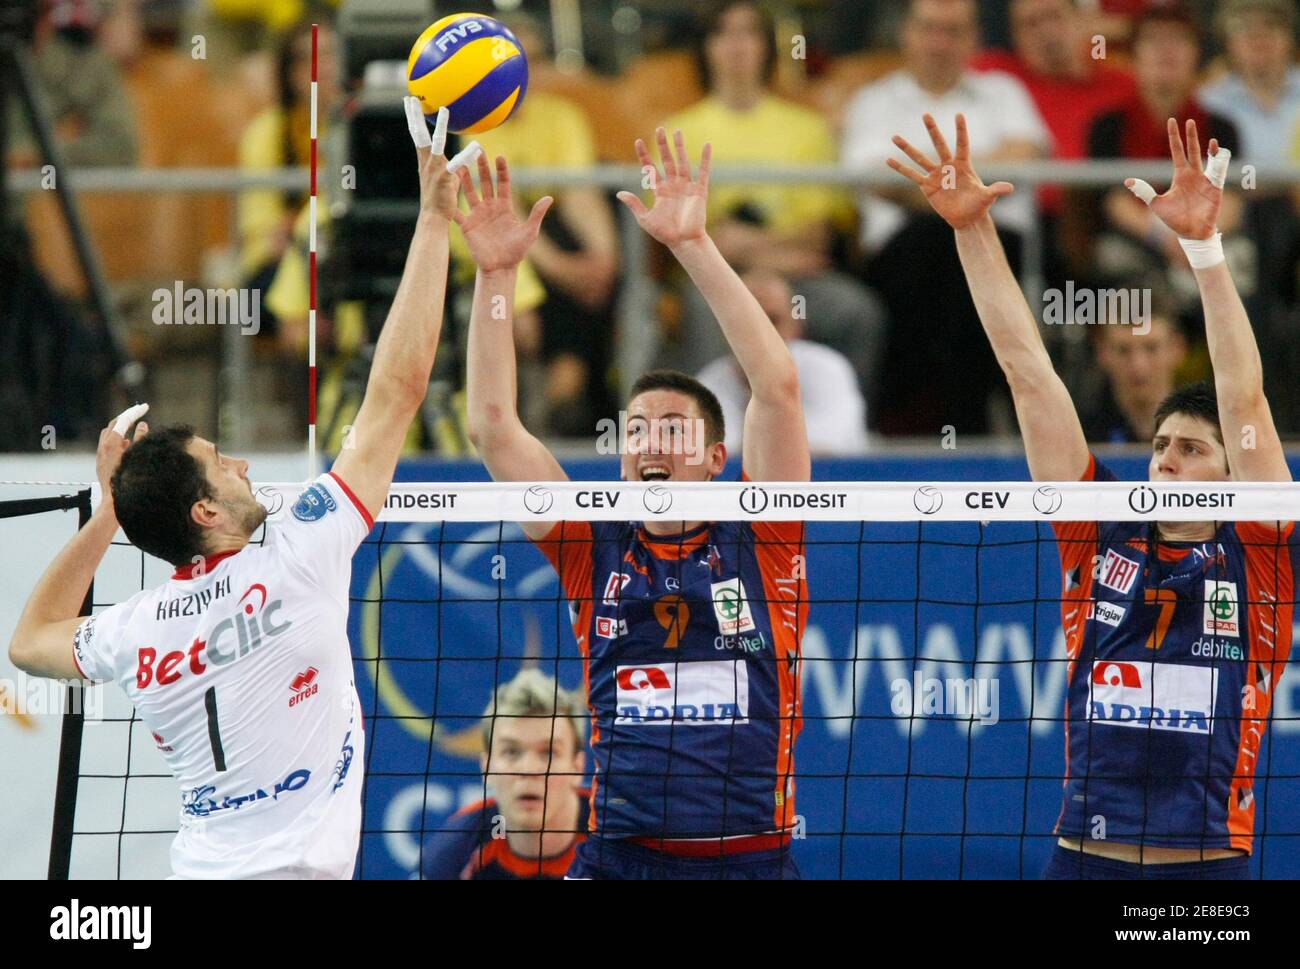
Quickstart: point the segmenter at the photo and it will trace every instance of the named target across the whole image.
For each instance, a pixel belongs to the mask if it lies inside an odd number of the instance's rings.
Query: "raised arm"
[[[1223,199],[1223,182],[1230,154],[1212,138],[1209,144],[1207,172],[1201,172],[1199,138],[1194,120],[1186,121],[1187,142],[1185,147],[1176,121],[1170,117],[1167,126],[1174,171],[1173,186],[1158,197],[1147,183],[1131,178],[1125,183],[1179,238],[1192,264],[1202,300],[1222,433],[1231,473],[1236,480],[1288,481],[1292,479],[1264,392],[1262,363],[1249,320],[1224,258],[1216,225]]]
[[[693,178],[681,131],[675,132],[676,158],[670,150],[665,130],[657,129],[657,141],[663,164],[662,175],[657,169],[643,140],[638,139],[635,147],[644,172],[653,172],[654,206],[648,209],[634,193],[620,192],[617,197],[627,205],[643,229],[672,252],[707,301],[750,385],[751,397],[746,412],[742,445],[744,470],[752,480],[805,481],[811,477],[811,464],[797,371],[789,350],[759,303],[719,251],[705,229],[711,146],[704,145],[698,178]]]
[[[332,468],[376,519],[383,506],[409,426],[425,398],[442,324],[449,256],[449,224],[456,213],[457,177],[446,170],[446,159],[428,147],[417,147],[421,201],[416,227],[399,286],[377,344],[364,398],[351,434]]]
[[[514,208],[507,162],[503,157],[496,158],[497,182],[495,188],[486,158],[478,157],[480,192],[476,192],[468,170],[461,171],[462,187],[469,206],[467,213],[458,213],[457,220],[478,268],[471,314],[467,356],[467,433],[495,481],[568,480],[565,472],[546,446],[525,428],[517,412],[516,356],[513,328],[514,297],[518,267],[537,238],[543,217],[553,202],[550,196],[539,199],[526,220],[519,220]],[[543,538],[552,523],[523,523],[524,530],[531,538]]]
[[[997,198],[1012,193],[1012,185],[1001,181],[985,187],[972,166],[965,117],[958,114],[956,154],[952,152],[933,118],[927,114],[924,121],[939,159],[939,164],[897,135],[892,140],[920,168],[920,172],[891,158],[888,165],[917,184],[936,213],[954,228],[961,262],[982,324],[1012,392],[1032,477],[1036,480],[1078,481],[1088,468],[1089,453],[1082,427],[1067,389],[1055,371],[1038,330],[1038,324],[1010,268],[989,211]]]
[[[130,440],[116,432],[111,424],[101,432],[97,453],[97,474],[101,487],[101,501],[89,520],[66,545],[39,579],[20,617],[9,644],[9,656],[14,665],[30,675],[70,679],[82,677],[73,657],[74,634],[83,620],[79,615],[83,601],[103,557],[107,551],[118,528],[110,481],[127,447],[147,434],[147,424],[140,422]]]

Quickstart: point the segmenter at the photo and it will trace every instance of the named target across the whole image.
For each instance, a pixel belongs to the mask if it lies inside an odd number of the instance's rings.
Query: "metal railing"
[[[219,194],[234,200],[241,191],[267,188],[306,193],[310,172],[304,167],[257,170],[221,168],[82,168],[59,174],[76,193]],[[1006,180],[1033,197],[1044,184],[1096,189],[1116,187],[1129,177],[1142,178],[1159,187],[1168,183],[1171,173],[1170,162],[1119,160],[1041,161],[980,165],[980,176],[987,182]],[[639,373],[654,355],[654,330],[646,316],[654,288],[647,270],[647,248],[643,234],[623,206],[616,206],[625,278],[615,361],[623,373]],[[829,185],[861,191],[904,184],[900,177],[883,166],[868,168],[829,164],[716,165],[712,170],[712,184],[804,184]],[[606,163],[588,167],[522,167],[511,172],[516,188],[596,187],[607,191],[640,186],[643,173],[638,165]],[[1252,166],[1237,158],[1228,174],[1228,186],[1268,189],[1300,185],[1300,164]],[[1022,229],[1021,284],[1032,306],[1039,302],[1044,291],[1041,228],[1035,219]],[[230,328],[223,351],[221,387],[230,388],[242,385],[248,363],[246,348],[239,344],[237,328]],[[9,171],[6,182],[7,190],[22,196],[44,190],[46,183],[40,170]],[[241,427],[228,429],[234,447],[249,446]],[[414,218],[416,202],[392,202],[393,215],[409,211]],[[640,313],[643,319],[629,319],[629,314]]]

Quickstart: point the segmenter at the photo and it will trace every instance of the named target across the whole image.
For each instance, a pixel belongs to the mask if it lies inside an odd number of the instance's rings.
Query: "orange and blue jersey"
[[[707,524],[673,539],[657,538],[631,522],[560,522],[537,544],[559,573],[584,664],[593,731],[592,833],[609,838],[633,838],[673,850],[663,839],[736,839],[748,850],[780,844],[795,823],[793,746],[801,727],[799,648],[808,610],[802,523],[726,522]]]
[[[476,802],[455,813],[425,844],[421,866],[421,878],[425,880],[559,880],[565,876],[573,862],[577,847],[585,838],[588,806],[587,791],[578,791],[581,801],[574,839],[565,851],[552,857],[532,858],[514,853],[503,833],[503,823],[495,800],[490,798]]]
[[[1230,522],[1218,524],[1213,541],[1156,543],[1150,522],[1072,522],[1055,525],[1064,576],[1062,615],[1068,658],[1065,797],[1056,833],[1066,836],[1170,848],[1251,850],[1254,825],[1254,776],[1273,698],[1290,650],[1300,556],[1293,523]],[[1117,478],[1093,457],[1083,480],[1112,481]]]

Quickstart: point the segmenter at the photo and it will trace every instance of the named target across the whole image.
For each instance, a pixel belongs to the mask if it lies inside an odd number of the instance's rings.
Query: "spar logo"
[[[671,724],[695,726],[747,724],[748,720],[748,690],[747,667],[744,660],[720,660],[618,667],[615,674],[616,694],[615,725],[640,726]]]
[[[720,633],[730,635],[753,632],[756,628],[742,581],[738,576],[729,580],[711,583],[712,599]]]
[[[1239,602],[1235,582],[1208,580],[1204,581],[1204,603],[1203,630],[1204,634],[1239,637],[1240,633]]]
[[[1089,682],[1088,719],[1111,726],[1209,735],[1213,729],[1213,717],[1217,693],[1218,670],[1214,668],[1165,663],[1106,661],[1095,661]]]

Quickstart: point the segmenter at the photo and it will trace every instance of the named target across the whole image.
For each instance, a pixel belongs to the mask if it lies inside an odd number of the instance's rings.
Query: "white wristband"
[[[1225,261],[1221,233],[1216,231],[1210,238],[1202,240],[1191,240],[1179,238],[1179,242],[1187,256],[1193,269],[1208,269]]]

